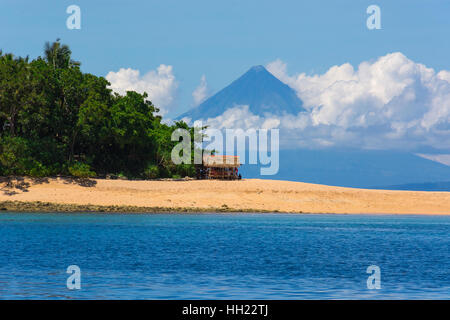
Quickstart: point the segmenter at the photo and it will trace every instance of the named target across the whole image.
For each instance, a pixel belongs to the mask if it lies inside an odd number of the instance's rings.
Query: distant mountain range
[[[347,187],[378,189],[441,191],[450,191],[450,167],[415,155],[410,153],[389,151],[327,149],[323,150],[280,150],[280,157],[279,172],[272,176],[260,176],[260,165],[243,165],[240,170],[244,178],[252,178],[286,180]]]
[[[450,191],[450,181],[442,181],[442,182],[420,183],[407,184],[376,187],[374,189],[394,190],[398,190],[421,191],[426,191],[445,192]]]
[[[199,105],[178,117],[178,119],[186,117],[193,120],[213,118],[223,114],[228,109],[238,105],[248,105],[251,112],[256,115],[262,116],[268,112],[275,115],[290,114],[297,114],[301,111],[306,111],[303,107],[303,103],[297,96],[294,90],[275,77],[262,66],[253,66],[246,73],[226,87]]]

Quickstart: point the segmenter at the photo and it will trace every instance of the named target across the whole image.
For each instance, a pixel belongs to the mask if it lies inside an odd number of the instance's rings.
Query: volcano
[[[228,109],[241,105],[248,105],[251,112],[256,115],[262,116],[266,114],[278,115],[289,114],[297,114],[302,111],[306,111],[303,107],[303,103],[297,96],[294,90],[271,74],[264,66],[259,65],[251,68],[239,78],[223,89],[196,107],[178,117],[178,119],[185,118],[189,118],[193,120],[213,118],[223,114]]]

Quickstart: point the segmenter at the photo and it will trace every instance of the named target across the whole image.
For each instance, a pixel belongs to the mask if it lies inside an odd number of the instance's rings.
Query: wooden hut
[[[239,166],[240,168],[239,156],[212,155],[208,155],[203,157],[202,169],[200,174],[201,178],[208,179],[226,179],[230,180],[241,179],[238,170]]]

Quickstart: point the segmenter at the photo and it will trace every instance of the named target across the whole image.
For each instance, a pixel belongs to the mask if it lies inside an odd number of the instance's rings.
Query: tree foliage
[[[67,45],[61,45],[58,39],[55,43],[45,43],[44,56],[31,61],[27,58],[16,57],[11,54],[3,54],[0,50],[0,175],[20,175],[43,176],[63,174],[82,177],[99,176],[110,174],[131,177],[152,178],[194,175],[193,165],[174,165],[170,158],[171,151],[177,142],[171,141],[171,134],[177,128],[185,128],[194,132],[185,122],[178,122],[172,125],[164,124],[158,113],[158,109],[147,99],[147,95],[131,91],[122,96],[109,90],[109,82],[105,78],[81,72],[80,63],[71,59],[71,51]]]

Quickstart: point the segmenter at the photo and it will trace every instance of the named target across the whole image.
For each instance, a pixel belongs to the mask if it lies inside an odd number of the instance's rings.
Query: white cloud
[[[432,69],[411,60],[398,52],[383,56],[372,62],[363,62],[356,69],[348,63],[330,68],[326,73],[317,75],[308,75],[304,73],[292,75],[288,74],[286,64],[278,59],[267,66],[268,70],[295,90],[308,111],[294,115],[277,116],[269,115],[262,117],[251,113],[247,107],[233,107],[217,118],[207,120],[210,125],[225,128],[260,128],[264,126],[281,128],[280,139],[290,146],[318,147],[329,146],[346,146],[382,149],[387,148],[417,150],[423,147],[450,150],[450,72],[445,70],[437,73]]]
[[[441,71],[437,74],[437,76],[438,78],[443,80],[447,80],[445,81],[450,82],[450,71],[443,70]]]
[[[206,76],[204,75],[202,75],[199,86],[194,90],[192,94],[194,101],[195,106],[199,105],[201,103],[208,97],[209,93],[209,91],[207,85]]]
[[[304,73],[292,76],[287,75],[286,66],[280,60],[268,65],[269,70],[297,91],[298,95],[311,110],[313,114],[313,119],[316,124],[333,124],[345,127],[354,126],[367,126],[384,123],[407,122],[426,118],[425,114],[433,109],[433,105],[439,101],[432,101],[436,98],[441,98],[450,92],[449,82],[445,80],[448,75],[442,72],[438,77],[433,70],[410,60],[400,53],[394,53],[381,57],[373,63],[362,62],[356,71],[349,63],[338,66],[333,66],[325,74],[308,76]],[[434,124],[438,119],[433,118],[421,123],[427,128]],[[441,111],[447,107],[439,107]]]
[[[111,83],[111,89],[120,94],[124,94],[128,91],[135,91],[141,93],[145,92],[148,94],[148,98],[154,105],[160,109],[160,114],[166,114],[173,107],[178,84],[174,75],[172,66],[161,64],[156,70],[152,70],[141,76],[140,71],[129,68],[126,69],[122,68],[116,72],[111,71],[106,75],[106,79]]]
[[[450,166],[450,154],[417,154],[417,155],[422,157],[433,161],[438,162],[445,165]]]
[[[275,126],[271,127],[278,127],[279,123],[279,120],[275,118],[264,118],[254,114],[249,111],[249,105],[236,105],[231,108],[227,109],[223,114],[217,117],[213,118],[205,119],[206,124],[215,129],[236,129],[240,128],[245,130],[251,128],[258,128],[269,129],[268,125],[275,123]],[[262,127],[265,125],[267,127]]]

